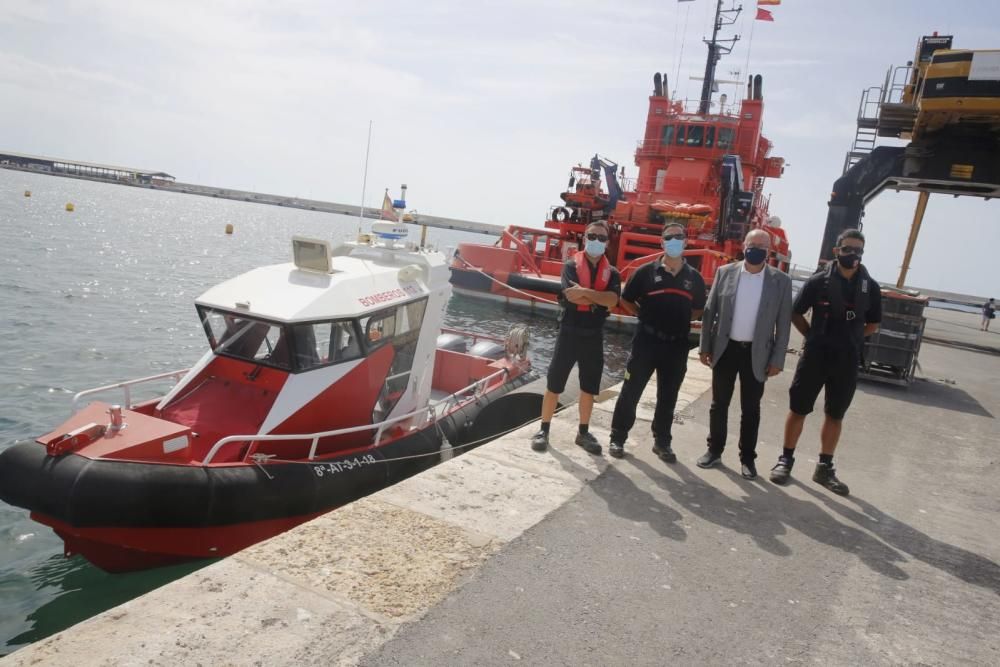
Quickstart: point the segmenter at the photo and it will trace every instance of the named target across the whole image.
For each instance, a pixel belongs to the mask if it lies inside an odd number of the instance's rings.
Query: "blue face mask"
[[[685,241],[680,239],[670,239],[662,242],[662,245],[667,256],[674,258],[680,257],[684,251]]]
[[[761,248],[751,247],[746,249],[744,253],[746,262],[751,265],[758,265],[764,262],[768,253],[767,249]]]
[[[594,240],[587,240],[585,243],[585,252],[592,257],[599,257],[604,254],[606,247],[606,243],[596,239]]]

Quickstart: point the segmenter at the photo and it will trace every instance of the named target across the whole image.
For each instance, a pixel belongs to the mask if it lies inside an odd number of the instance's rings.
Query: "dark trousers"
[[[635,422],[637,405],[646,386],[654,371],[657,373],[657,399],[652,429],[655,441],[667,444],[671,442],[671,429],[678,392],[686,373],[689,347],[686,336],[675,340],[661,341],[640,333],[634,338],[627,366],[625,380],[613,413],[611,438],[613,442],[624,443]]]
[[[756,450],[760,418],[760,404],[764,389],[764,382],[757,380],[753,373],[751,350],[750,346],[731,341],[722,356],[712,369],[712,403],[710,409],[710,433],[708,439],[708,446],[711,451],[721,454],[726,445],[729,408],[738,376],[740,383],[741,420],[740,425],[740,461],[753,462],[756,457]]]

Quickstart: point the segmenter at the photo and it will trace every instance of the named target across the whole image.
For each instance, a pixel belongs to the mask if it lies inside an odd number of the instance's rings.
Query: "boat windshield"
[[[282,325],[231,312],[199,307],[198,310],[212,349],[215,353],[248,361],[253,363],[291,370],[291,353],[288,342],[289,338]]]
[[[291,324],[271,322],[243,314],[199,306],[198,310],[212,350],[217,354],[295,372],[303,372],[359,358],[364,355],[357,320],[343,319]]]

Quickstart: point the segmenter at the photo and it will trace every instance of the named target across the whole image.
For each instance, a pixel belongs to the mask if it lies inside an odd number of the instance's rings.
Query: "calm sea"
[[[71,396],[81,389],[188,367],[199,358],[207,346],[192,303],[207,287],[261,265],[290,261],[291,235],[338,240],[355,236],[358,220],[341,216],[0,170],[0,238],[5,246],[0,281],[0,449],[47,432],[69,415]],[[125,575],[107,575],[78,557],[63,558],[61,542],[50,529],[32,522],[25,511],[0,503],[0,656],[195,570],[200,565],[187,565]],[[445,318],[449,326],[502,335],[513,322],[525,322],[532,328],[532,361],[543,373],[553,344],[554,323],[552,317],[505,310],[494,304],[453,297]],[[621,376],[629,338],[622,334],[608,334],[607,374]],[[490,243],[490,237],[430,229],[429,241],[443,248],[469,238]],[[227,222],[234,224],[234,235],[223,234]],[[75,204],[75,212],[64,211],[66,202]]]

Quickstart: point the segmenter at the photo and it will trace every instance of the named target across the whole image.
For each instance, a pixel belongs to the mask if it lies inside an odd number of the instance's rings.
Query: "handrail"
[[[508,373],[508,369],[504,368],[480,379],[464,388],[435,403],[431,403],[415,411],[376,423],[308,434],[290,434],[270,435],[266,434],[250,435],[233,435],[224,437],[216,442],[201,463],[202,467],[209,465],[222,447],[232,442],[287,441],[312,440],[308,460],[314,460],[319,439],[323,438],[356,433],[377,429],[376,438],[371,447],[379,446],[381,436],[386,426],[399,422],[429,411],[434,415],[433,419],[437,419],[435,411],[438,405],[449,402],[456,397],[481,385],[485,388],[489,381],[500,375]]]
[[[124,408],[131,408],[131,387],[140,384],[160,380],[167,378],[174,378],[178,380],[190,371],[190,369],[183,369],[146,377],[81,391],[74,395],[72,402],[72,411],[74,414],[77,410],[77,405],[80,399],[85,396],[109,390],[121,388],[124,389]]]
[[[449,333],[463,336],[471,339],[474,346],[480,339],[484,340],[488,340],[499,343],[505,343],[505,338],[484,334],[468,333],[468,332],[452,328],[442,326],[440,329],[441,333]]]

